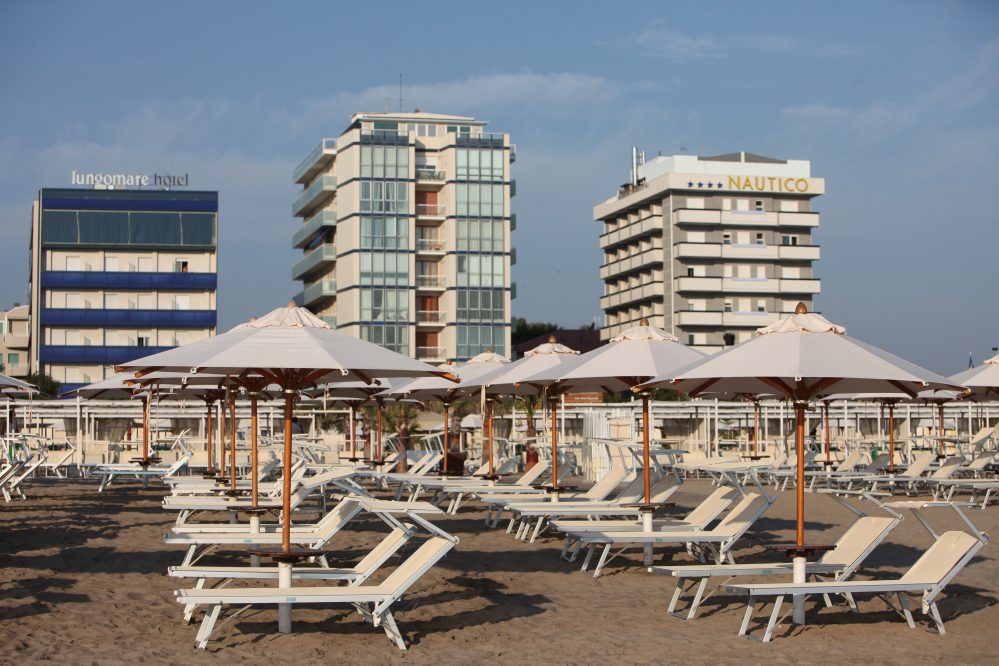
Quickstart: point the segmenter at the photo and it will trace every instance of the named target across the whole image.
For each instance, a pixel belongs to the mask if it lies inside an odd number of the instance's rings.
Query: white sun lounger
[[[535,488],[531,486],[547,475],[550,469],[547,465],[538,463],[514,482],[505,484],[501,483],[493,483],[483,480],[441,481],[434,483],[421,482],[415,493],[419,494],[426,490],[434,491],[430,501],[439,507],[447,499],[449,504],[446,512],[451,515],[456,514],[465,496],[470,495],[476,496],[480,493],[484,495],[510,494],[521,492],[543,492],[542,488]],[[558,469],[563,471],[559,478],[564,478],[571,469],[570,463],[566,463]],[[515,463],[516,459],[510,459]]]
[[[772,504],[777,498],[749,492],[714,528],[706,530],[686,530],[647,532],[642,531],[622,532],[584,532],[572,534],[573,538],[578,538],[583,545],[589,545],[589,551],[581,569],[586,572],[596,546],[603,545],[603,551],[592,576],[598,577],[603,567],[623,550],[610,557],[612,548],[616,543],[630,545],[635,543],[684,545],[699,550],[703,559],[705,552],[710,552],[718,565],[727,558],[734,563],[731,553],[732,547]]]
[[[950,531],[939,535],[935,542],[899,580],[836,581],[832,582],[744,584],[740,585],[721,585],[721,591],[749,596],[747,607],[738,635],[765,642],[771,640],[773,632],[783,619],[780,612],[784,598],[789,595],[803,595],[801,603],[811,594],[840,594],[845,595],[874,594],[882,597],[891,609],[898,611],[891,603],[891,595],[895,596],[910,628],[916,628],[905,594],[922,594],[921,606],[923,614],[931,616],[940,635],[946,634],[937,606],[937,598],[946,586],[988,541],[988,536],[979,532],[977,538],[963,531]],[[762,638],[747,635],[748,626],[755,611],[757,597],[776,597],[772,614]]]
[[[850,577],[870,554],[902,520],[902,516],[892,509],[886,507],[865,492],[864,497],[875,502],[891,514],[886,517],[872,517],[849,504],[837,495],[830,495],[856,514],[858,518],[837,541],[835,549],[824,553],[819,559],[806,565],[806,575],[814,576],[823,575],[834,576],[837,583]],[[656,566],[649,569],[650,573],[671,576],[678,580],[668,610],[671,615],[690,620],[696,616],[699,606],[705,598],[703,594],[709,579],[713,577],[725,577],[724,584],[736,576],[793,575],[793,562],[737,564],[709,564],[682,566]],[[697,589],[685,613],[676,612],[676,607],[682,596],[686,579],[693,579]],[[827,594],[825,600],[827,605],[832,606]],[[847,599],[853,604],[852,598]]]
[[[104,466],[96,470],[94,474],[103,476],[97,492],[103,492],[116,476],[132,476],[136,478],[169,477],[176,474],[191,460],[191,455],[184,455],[172,464],[168,466],[160,466],[154,465],[144,469],[137,464],[124,466],[120,465],[110,466]]]
[[[196,639],[196,646],[204,649],[212,635],[223,605],[236,604],[244,606],[228,618],[227,622],[251,606],[263,604],[349,604],[354,606],[365,620],[383,628],[390,639],[402,650],[407,647],[391,613],[391,608],[421,576],[449,552],[458,539],[435,536],[426,542],[381,584],[352,587],[332,587],[265,588],[208,590],[202,589],[176,590],[177,602],[186,605],[209,605]]]
[[[4,481],[0,483],[0,488],[7,503],[10,503],[14,494],[18,495],[23,500],[27,500],[26,496],[21,488],[23,481],[32,474],[47,459],[47,453],[43,453],[39,454],[35,454],[24,464],[20,466],[15,466],[10,476]]]

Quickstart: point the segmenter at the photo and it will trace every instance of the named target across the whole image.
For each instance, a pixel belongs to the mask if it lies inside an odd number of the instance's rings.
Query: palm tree
[[[410,449],[410,432],[416,424],[418,415],[421,410],[421,405],[396,404],[383,408],[383,419],[388,428],[396,432],[406,452]],[[400,472],[408,471],[408,461],[404,458],[397,468]]]

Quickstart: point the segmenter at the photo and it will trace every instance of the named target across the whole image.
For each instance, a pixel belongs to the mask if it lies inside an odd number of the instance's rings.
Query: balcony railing
[[[416,248],[418,252],[427,253],[441,253],[445,252],[445,241],[436,239],[416,239]]]
[[[304,220],[302,226],[294,232],[292,240],[292,247],[297,249],[303,247],[328,228],[336,225],[337,218],[335,209],[330,210],[323,210]]]
[[[334,192],[337,188],[336,176],[330,175],[326,175],[318,177],[315,182],[301,193],[292,204],[292,215],[297,216],[304,213],[310,212],[316,202],[320,200],[323,193],[330,192]]]
[[[440,217],[445,215],[445,205],[421,204],[417,204],[416,207],[417,216],[433,216]]]
[[[512,165],[516,160],[516,144],[510,144],[509,157],[509,161]]]
[[[319,267],[336,261],[337,256],[336,251],[336,245],[332,243],[321,244],[310,250],[292,267],[292,279],[295,280],[301,279],[306,275]]]
[[[416,169],[416,179],[419,181],[444,181],[446,176],[445,172],[427,169]]]
[[[428,288],[445,288],[445,276],[429,275],[416,275],[417,287]]]
[[[335,152],[336,139],[322,139],[319,143],[295,168],[293,172],[293,182],[298,182],[302,175],[314,164],[326,151]]]
[[[423,324],[446,324],[446,312],[438,311],[417,311],[417,322]]]
[[[437,359],[442,358],[445,352],[445,348],[435,347],[417,347],[417,359]]]

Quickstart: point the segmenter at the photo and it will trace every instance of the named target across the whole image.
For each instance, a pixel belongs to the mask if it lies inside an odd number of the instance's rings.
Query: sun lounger
[[[16,467],[11,475],[4,481],[0,483],[0,488],[7,503],[11,502],[13,495],[17,495],[23,500],[27,500],[26,496],[21,488],[23,481],[32,474],[48,458],[46,453],[32,455],[25,464]]]
[[[365,620],[383,628],[390,639],[402,650],[407,647],[391,613],[391,605],[399,600],[418,579],[450,551],[457,542],[456,538],[449,539],[437,535],[426,542],[381,584],[330,588],[322,587],[176,590],[177,602],[186,605],[208,605],[207,611],[196,639],[196,646],[204,649],[212,636],[223,605],[236,604],[243,606],[230,619],[252,605],[271,604],[351,604]]]
[[[43,470],[52,470],[59,479],[67,478],[63,476],[63,468],[67,468],[73,465],[71,461],[77,449],[68,437],[62,437],[67,448],[63,451],[59,452],[60,456],[54,457],[49,451],[48,459],[40,465]]]
[[[755,523],[777,498],[749,492],[742,500],[725,515],[715,528],[704,530],[686,530],[647,532],[639,530],[628,532],[590,532],[572,533],[573,538],[579,539],[582,545],[589,545],[589,551],[581,569],[586,571],[597,545],[604,545],[603,551],[592,576],[598,577],[603,567],[624,550],[610,557],[612,547],[616,544],[647,544],[660,544],[687,545],[699,552],[702,559],[708,551],[719,565],[727,558],[734,563],[731,553],[732,547]]]
[[[929,469],[929,464],[936,459],[933,453],[927,453],[920,456],[904,474],[888,475],[867,479],[871,482],[870,491],[876,491],[879,484],[887,484],[892,492],[901,485],[904,489],[907,496],[912,492],[918,493],[918,485],[934,481],[938,482],[949,478],[960,466],[963,459],[959,456],[955,456],[945,459],[936,470],[924,477],[921,475]]]
[[[932,617],[940,635],[946,634],[937,606],[937,598],[946,586],[988,541],[988,537],[981,532],[977,538],[963,531],[949,531],[940,535],[934,543],[899,580],[878,580],[799,583],[777,583],[722,585],[721,590],[729,593],[749,595],[747,607],[738,635],[766,642],[771,640],[773,632],[782,620],[780,612],[784,597],[791,595],[805,595],[799,603],[803,603],[807,596],[817,594],[840,594],[844,595],[873,594],[881,596],[892,610],[891,596],[894,595],[910,628],[915,626],[905,594],[922,594],[921,604],[922,612]],[[762,638],[747,636],[747,629],[754,613],[757,597],[776,597],[772,614]],[[854,603],[852,610],[858,610]]]
[[[421,481],[419,487],[415,490],[416,496],[427,490],[433,491],[430,501],[439,507],[446,499],[448,502],[447,514],[455,515],[465,496],[481,492],[485,494],[528,492],[544,492],[540,489],[531,486],[547,475],[550,468],[542,464],[535,464],[533,468],[523,474],[514,482],[505,484],[478,479],[439,481]],[[567,462],[564,466],[566,475],[571,467]],[[510,461],[515,465],[517,461],[511,457]]]
[[[831,496],[856,514],[858,518],[837,541],[835,549],[824,553],[819,559],[806,565],[806,575],[817,577],[821,575],[833,576],[838,583],[850,577],[870,554],[902,520],[901,515],[865,494],[869,498],[891,514],[886,517],[871,517],[847,503],[836,495]],[[696,616],[700,604],[704,599],[703,594],[710,577],[725,577],[724,584],[736,576],[793,575],[793,563],[788,562],[747,564],[708,564],[684,566],[659,566],[649,568],[650,572],[674,577],[678,580],[668,610],[671,615],[690,620]],[[676,612],[687,579],[692,579],[697,589],[685,613]],[[826,604],[831,605],[828,595],[825,595]]]
[[[116,476],[132,476],[136,478],[169,477],[178,473],[187,463],[190,459],[191,455],[184,455],[168,467],[153,465],[144,469],[137,464],[125,466],[119,465],[102,467],[96,470],[94,474],[103,476],[97,492],[103,492]]]

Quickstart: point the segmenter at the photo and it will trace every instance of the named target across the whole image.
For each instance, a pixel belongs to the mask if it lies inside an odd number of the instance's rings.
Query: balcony
[[[691,277],[690,276],[676,278],[677,284],[677,291],[682,292],[717,292],[721,291],[722,283],[722,279],[715,277]]]
[[[307,245],[319,235],[329,228],[335,227],[337,220],[336,210],[323,210],[305,220],[302,226],[294,232],[292,240],[292,246],[295,250],[303,248]]]
[[[72,345],[68,346],[42,345],[39,352],[39,361],[45,363],[78,363],[114,365],[135,360],[175,348],[173,347],[127,346],[94,346]]]
[[[725,210],[727,211],[721,211],[721,222],[726,225],[759,227],[764,226],[778,226],[778,212]]]
[[[436,239],[416,239],[416,250],[418,254],[436,254],[440,255],[445,253],[445,241]]]
[[[733,277],[722,279],[722,290],[727,293],[733,292],[740,293],[779,293],[780,289],[780,280],[775,279],[744,277]]]
[[[337,318],[335,315],[331,316],[327,315],[326,316],[322,316],[319,318],[336,330],[337,324]]]
[[[308,251],[292,268],[292,280],[298,280],[306,279],[309,274],[328,267],[335,262],[337,258],[336,245],[331,243],[329,244],[322,244]]]
[[[652,248],[645,251],[605,265],[600,268],[600,275],[601,279],[605,279],[613,275],[640,269],[646,266],[657,264],[662,264],[664,260],[664,252],[662,248]]]
[[[297,165],[293,171],[293,183],[302,184],[306,184],[327,165],[331,161],[335,158],[336,150],[336,139],[322,139],[318,145]]]
[[[428,184],[443,185],[446,178],[446,172],[437,170],[416,168],[416,176],[417,184]]]
[[[662,215],[651,215],[647,217],[604,234],[599,237],[599,247],[603,249],[616,245],[623,242],[631,242],[634,238],[651,234],[654,232],[662,232]]]
[[[10,377],[19,378],[26,377],[29,373],[29,366],[26,364],[12,364],[8,363],[1,366],[2,370],[0,372]]]
[[[651,282],[605,296],[600,299],[600,309],[607,309],[617,307],[626,303],[650,299],[663,296],[663,282]]]
[[[516,155],[517,151],[516,144],[510,144],[509,149],[509,163],[512,164],[516,162]]]
[[[814,213],[782,212],[778,214],[779,216],[779,225],[784,226],[815,227],[819,227],[819,213]]]
[[[783,260],[796,260],[815,261],[820,259],[820,250],[819,246],[802,245],[785,245],[779,247],[779,258]]]
[[[215,310],[168,310],[118,309],[63,309],[45,308],[40,311],[39,324],[47,326],[90,326],[139,327],[215,327],[217,323],[217,314]]]
[[[816,279],[802,278],[803,279],[783,278],[780,281],[780,293],[805,294],[816,294],[821,293],[820,286],[820,280]]]
[[[446,214],[444,205],[428,204],[416,204],[416,213],[417,217],[432,217],[443,218]]]
[[[751,311],[749,312],[724,312],[723,325],[727,327],[748,327],[757,328],[770,325],[776,322],[780,316],[778,313],[772,313]]]
[[[301,295],[303,306],[310,306],[327,299],[335,297],[337,292],[335,280],[320,280],[306,287]]]
[[[674,244],[674,255],[678,258],[717,258],[721,256],[721,245],[717,243],[680,242]]]
[[[29,346],[30,339],[28,335],[5,334],[0,337],[3,341],[3,345],[9,349],[27,349]]]
[[[722,313],[718,312],[696,311],[680,311],[675,314],[677,326],[721,326],[723,318]]]
[[[445,276],[431,275],[416,275],[416,285],[419,290],[444,290],[446,286],[446,281]]]
[[[309,187],[302,192],[292,204],[292,216],[307,217],[322,205],[324,205],[337,189],[336,176],[330,175],[321,176]]]
[[[722,246],[722,251],[721,256],[724,258],[743,259],[758,260],[775,260],[778,256],[778,246],[771,246],[760,244],[727,244]]]
[[[517,215],[512,213],[510,216],[510,230],[511,232],[517,229]]]
[[[417,360],[443,360],[446,350],[444,347],[417,347]]]
[[[721,221],[721,211],[715,210],[691,209],[678,209],[672,213],[676,218],[677,223],[684,224],[719,224]]]
[[[446,312],[438,311],[417,311],[417,324],[419,325],[442,326],[446,324]]]
[[[48,288],[137,289],[166,290],[194,289],[201,290],[213,290],[217,288],[217,273],[149,272],[114,272],[92,271],[41,271],[40,276],[40,286]]]

